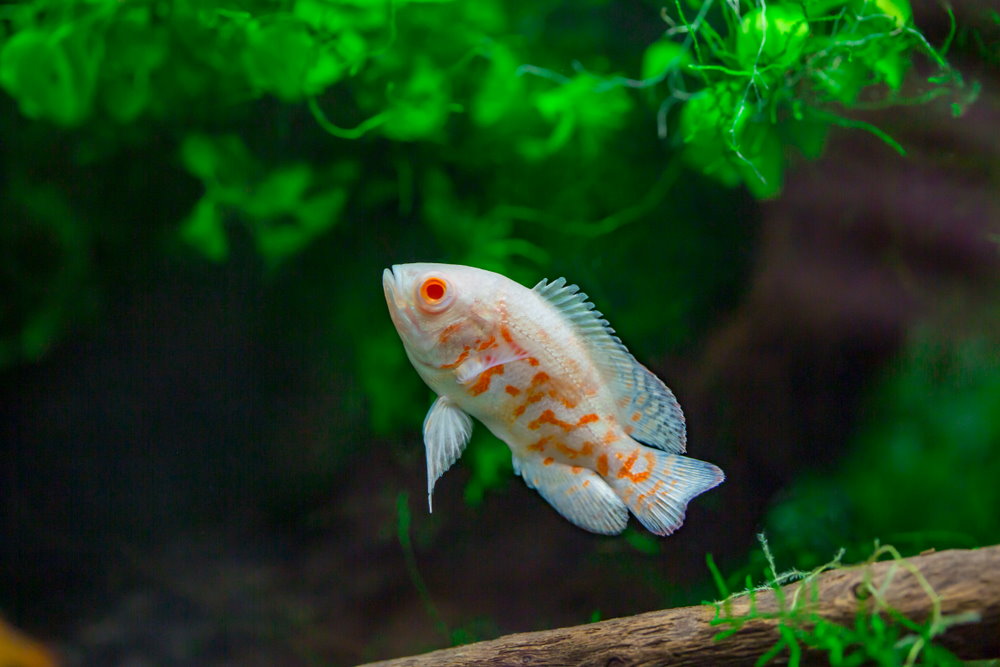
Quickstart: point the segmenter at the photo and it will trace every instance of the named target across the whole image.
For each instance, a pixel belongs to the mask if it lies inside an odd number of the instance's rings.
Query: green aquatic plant
[[[759,197],[779,194],[790,146],[817,157],[833,124],[869,127],[849,117],[851,108],[922,101],[950,93],[961,108],[973,94],[960,77],[914,25],[907,0],[812,0],[800,3],[753,0],[674,2],[659,16],[650,8],[644,19],[666,28],[653,42],[607,30],[608,0],[579,5],[560,1],[265,0],[28,0],[0,6],[0,85],[20,114],[31,120],[3,141],[19,159],[5,163],[5,179],[31,190],[46,182],[28,156],[66,145],[65,190],[88,165],[130,171],[135,151],[147,146],[161,182],[195,176],[201,191],[183,190],[185,213],[161,222],[209,260],[228,258],[234,233],[248,233],[268,267],[277,267],[350,223],[355,236],[367,229],[355,220],[401,214],[421,230],[433,252],[528,280],[553,261],[554,251],[620,232],[677,198],[677,184],[685,181],[680,162],[727,185],[744,183]],[[5,359],[35,358],[71,326],[75,310],[52,306],[45,317],[20,308],[4,326]],[[92,257],[104,221],[96,202],[68,201],[77,227],[69,254]],[[934,71],[911,76],[917,95],[903,94],[912,61],[923,55]],[[5,205],[4,216],[33,217],[22,197]],[[645,328],[683,332],[686,327],[643,318]],[[22,294],[30,280],[18,275],[5,282]],[[649,141],[657,124],[666,142]],[[677,303],[675,320],[692,304]],[[101,282],[89,274],[73,284]],[[642,163],[651,168],[631,171],[625,166]]]
[[[495,622],[491,619],[483,617],[473,618],[460,625],[449,626],[437,605],[434,602],[429,589],[419,569],[411,535],[411,515],[408,503],[408,493],[400,492],[396,497],[397,537],[403,553],[407,572],[423,604],[424,609],[437,631],[445,641],[454,646],[471,643],[480,640],[486,636],[495,636],[498,632]]]
[[[295,254],[338,222],[338,217],[346,202],[348,189],[357,177],[357,166],[348,162],[333,165],[319,172],[306,161],[281,165],[269,171],[254,158],[239,137],[232,135],[211,137],[193,134],[186,137],[181,146],[181,157],[187,169],[204,183],[205,193],[180,228],[181,238],[200,250],[207,258],[218,261],[228,256],[227,220],[243,224],[253,239],[261,257],[272,266]]]
[[[679,103],[681,107],[677,129],[685,162],[728,185],[744,184],[758,197],[774,197],[781,191],[789,147],[794,147],[807,158],[817,158],[823,151],[830,128],[838,125],[871,131],[901,154],[905,149],[878,128],[845,115],[851,109],[922,103],[942,95],[953,95],[956,115],[976,96],[976,86],[966,87],[960,74],[946,62],[943,49],[935,49],[914,24],[908,0],[810,0],[803,2],[735,1],[724,3],[703,2],[694,16],[677,1],[663,16],[672,26],[666,33],[689,47],[658,67],[661,73],[636,85],[654,85],[668,93],[661,100],[660,116]],[[924,76],[916,96],[903,93],[903,83],[919,53],[930,62],[934,73]],[[661,135],[667,132],[666,120],[661,120]],[[663,49],[662,43],[649,48]]]
[[[713,603],[716,611],[712,624],[723,628],[716,636],[716,641],[724,641],[754,621],[767,620],[774,623],[779,639],[772,648],[758,658],[754,665],[759,667],[780,659],[782,664],[798,667],[806,651],[823,652],[832,666],[879,665],[884,667],[937,666],[957,666],[963,664],[955,655],[934,641],[951,626],[978,620],[975,613],[943,615],[941,599],[917,567],[903,558],[895,546],[878,544],[862,565],[870,565],[888,558],[893,564],[877,586],[868,570],[856,592],[859,602],[853,625],[844,625],[828,620],[814,610],[818,596],[818,577],[825,572],[843,567],[843,549],[831,560],[808,571],[793,569],[779,573],[766,538],[762,534],[758,536],[766,564],[764,585],[754,586],[748,574],[744,591],[733,592],[709,554],[707,563],[722,599]],[[889,583],[902,571],[912,575],[927,596],[930,612],[926,620],[919,622],[907,617],[889,604],[885,595]],[[755,606],[756,595],[765,591],[773,593],[777,604],[776,611],[762,611]],[[731,601],[749,596],[750,610],[745,614],[733,614]],[[791,594],[783,587],[797,581]]]

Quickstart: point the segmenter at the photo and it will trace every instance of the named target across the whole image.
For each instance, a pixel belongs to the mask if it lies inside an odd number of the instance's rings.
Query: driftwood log
[[[711,624],[717,610],[711,604],[657,611],[566,628],[507,635],[497,639],[376,663],[367,667],[417,667],[450,665],[531,666],[552,665],[611,666],[642,665],[750,665],[778,642],[777,620],[764,618],[748,621],[735,634],[720,642],[713,639],[725,626]],[[900,561],[886,561],[828,571],[811,579],[798,594],[800,600],[809,599],[808,610],[830,621],[851,627],[859,610],[874,603],[869,583],[889,606],[916,622],[924,622],[933,612],[933,600],[908,566],[917,568],[940,602],[940,613],[948,617],[972,613],[976,618],[949,627],[934,640],[966,660],[1000,658],[1000,545],[979,549],[932,552]],[[773,590],[754,594],[757,613],[777,612],[779,602]],[[750,598],[745,596],[730,601],[730,616],[745,616],[750,610]],[[804,652],[802,664],[824,664],[824,654]],[[803,583],[798,581],[781,588],[787,601]],[[775,659],[780,665],[788,652]]]

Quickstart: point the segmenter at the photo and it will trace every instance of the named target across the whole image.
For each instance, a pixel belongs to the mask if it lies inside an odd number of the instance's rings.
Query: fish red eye
[[[432,315],[441,313],[448,309],[455,300],[456,292],[453,285],[439,275],[431,274],[423,277],[422,281],[418,283],[416,298],[416,305],[424,312]]]
[[[446,291],[446,287],[444,283],[437,279],[428,279],[423,285],[422,291],[425,298],[429,301],[439,301],[443,298]]]
[[[443,300],[447,292],[447,284],[439,278],[433,277],[425,280],[422,284],[420,290],[421,296],[426,303],[430,305],[435,305]]]

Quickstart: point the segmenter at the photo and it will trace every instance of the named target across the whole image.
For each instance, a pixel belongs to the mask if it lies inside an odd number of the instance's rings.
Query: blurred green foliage
[[[872,394],[868,414],[850,450],[833,474],[813,475],[798,481],[772,510],[766,522],[766,532],[782,560],[807,569],[816,567],[824,556],[846,546],[849,560],[863,559],[874,540],[892,543],[908,555],[930,548],[966,548],[1000,543],[1000,484],[1000,458],[996,457],[1000,438],[1000,349],[995,340],[976,339],[959,343],[944,343],[926,334],[917,338]]]
[[[38,358],[76,324],[97,312],[102,290],[116,281],[93,257],[149,256],[178,239],[210,262],[222,262],[247,238],[272,274],[322,248],[337,264],[324,269],[353,277],[287,300],[329,323],[330,343],[350,351],[374,431],[383,435],[419,426],[428,394],[410,368],[375,293],[357,288],[359,276],[377,286],[370,258],[378,246],[377,264],[436,257],[496,270],[527,283],[565,273],[582,283],[639,353],[688,345],[739,292],[747,225],[732,209],[737,199],[698,198],[703,176],[768,198],[779,194],[791,147],[812,158],[821,154],[831,124],[863,125],[843,116],[854,106],[924,101],[942,93],[969,102],[961,78],[913,25],[907,0],[810,0],[806,2],[675,2],[661,17],[658,5],[623,5],[647,31],[609,30],[611,2],[464,0],[32,0],[0,5],[0,85],[9,97],[3,114],[3,177],[13,195],[0,202],[0,217],[24,223],[1,228],[2,286],[0,366]],[[493,439],[484,439],[469,450],[475,475],[465,497],[473,503],[504,477],[510,459]],[[900,93],[912,59],[925,56],[936,70],[915,101]],[[643,286],[618,267],[644,265]],[[381,327],[344,326],[374,320]]]
[[[176,130],[182,164],[203,183],[205,192],[180,224],[179,235],[214,261],[227,257],[227,221],[247,226],[266,262],[274,266],[333,227],[365,171],[349,158],[320,165],[299,161],[269,165],[232,133],[211,136],[197,126],[231,122],[250,101],[271,97],[287,104],[307,104],[320,126],[339,137],[356,138],[370,131],[392,142],[449,142],[453,155],[421,156],[405,168],[426,178],[430,195],[424,221],[447,245],[448,237],[462,239],[464,260],[506,269],[515,255],[546,264],[547,253],[513,234],[509,213],[476,210],[454,193],[442,167],[467,166],[477,154],[507,166],[546,160],[615,160],[614,138],[634,128],[636,98],[627,87],[650,88],[649,100],[662,96],[661,108],[691,97],[679,114],[677,140],[688,164],[731,185],[744,181],[759,197],[779,193],[787,146],[798,145],[809,157],[818,155],[833,117],[826,108],[832,102],[852,106],[863,89],[884,84],[892,102],[915,50],[927,53],[941,69],[933,93],[950,90],[961,81],[913,26],[907,0],[826,0],[800,4],[676,4],[664,35],[645,47],[639,82],[610,73],[624,65],[594,58],[602,73],[581,68],[569,76],[531,63],[549,61],[561,67],[601,49],[600,37],[587,49],[567,38],[543,44],[544,24],[573,9],[552,0],[530,3],[289,0],[198,1],[33,0],[0,7],[5,33],[0,51],[0,83],[26,116],[98,135],[125,123],[139,130],[138,142],[164,122]],[[570,211],[554,200],[532,210],[555,219],[593,219],[591,204]],[[580,11],[578,37],[587,38],[596,1]],[[327,114],[356,121],[350,130],[334,124]],[[624,208],[609,201],[604,209]],[[515,203],[500,196],[494,203]]]
[[[212,137],[190,134],[184,140],[179,150],[185,167],[204,184],[205,194],[196,204],[192,213],[182,224],[180,235],[212,260],[224,260],[229,252],[225,222],[229,216],[245,224],[262,258],[272,266],[297,252],[336,223],[347,198],[348,188],[357,177],[355,165],[349,162],[331,165],[319,174],[309,163],[297,162],[268,170],[256,160],[238,136],[230,135]]]

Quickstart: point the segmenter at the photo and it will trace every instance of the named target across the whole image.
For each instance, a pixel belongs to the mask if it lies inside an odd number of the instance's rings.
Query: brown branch
[[[760,618],[746,622],[734,635],[718,642],[713,638],[727,626],[710,624],[717,612],[714,606],[704,605],[651,612],[573,627],[508,635],[501,638],[373,664],[367,667],[417,667],[447,665],[577,665],[586,666],[665,665],[749,665],[778,642],[777,619]],[[951,626],[934,641],[965,659],[987,659],[1000,657],[1000,545],[974,550],[952,550],[916,556],[905,561],[919,570],[940,601],[940,613],[949,616],[973,612],[979,619]],[[837,624],[852,626],[858,611],[876,603],[865,583],[871,583],[890,607],[918,623],[932,616],[933,600],[902,561],[883,561],[877,563],[831,570],[804,582],[791,583],[781,588],[786,602],[799,589],[799,600],[809,600],[807,610]],[[755,593],[755,607],[758,615],[779,610],[779,602],[773,590]],[[745,596],[731,600],[728,616],[744,616],[750,611],[750,598]],[[823,664],[823,654],[805,652],[803,664]]]

